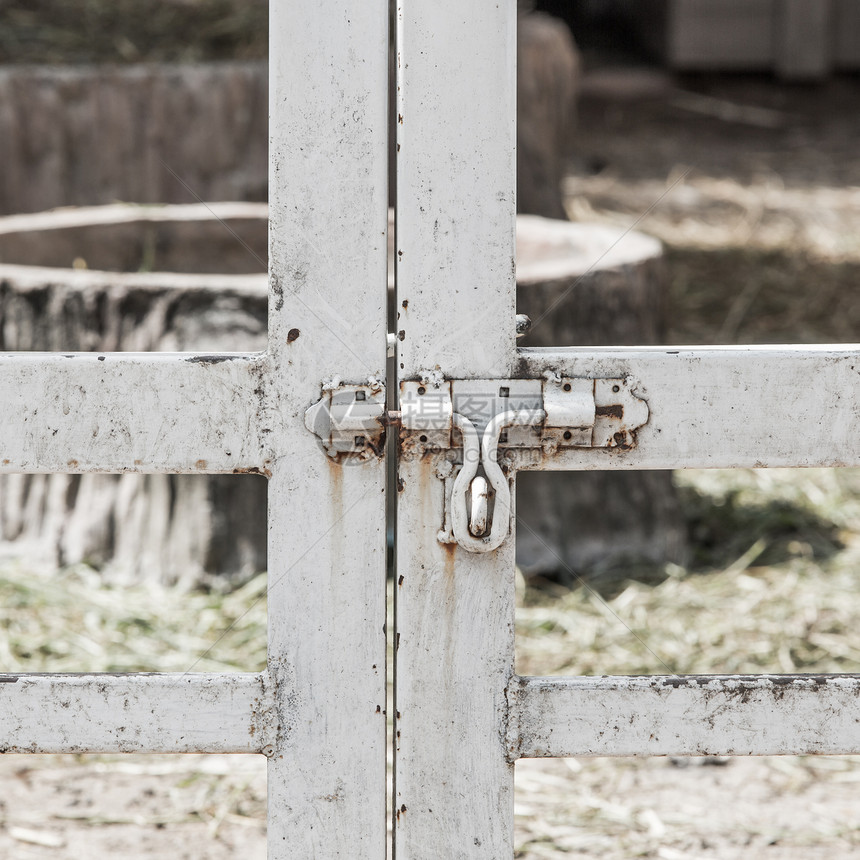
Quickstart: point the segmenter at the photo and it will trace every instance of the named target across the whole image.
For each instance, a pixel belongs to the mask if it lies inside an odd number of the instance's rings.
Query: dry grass
[[[185,593],[153,584],[133,587],[104,586],[98,573],[82,564],[56,572],[36,572],[15,561],[0,565],[0,669],[4,672],[37,671],[65,672],[198,671],[261,670],[266,664],[266,574],[260,574],[232,593]]]
[[[690,571],[669,565],[663,581],[653,586],[631,580],[617,596],[601,596],[593,587],[568,591],[547,585],[526,591],[519,615],[518,671],[522,674],[660,674],[665,673],[860,672],[860,597],[852,594],[860,560],[860,471],[804,470],[689,472],[679,476],[688,497],[695,497],[699,510],[692,525],[698,553],[697,569]]]

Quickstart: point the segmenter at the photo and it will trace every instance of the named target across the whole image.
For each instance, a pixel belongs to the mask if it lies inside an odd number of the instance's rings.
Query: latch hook
[[[511,497],[508,479],[498,462],[498,447],[500,434],[509,427],[518,426],[541,425],[547,414],[542,410],[509,410],[496,415],[489,421],[482,437],[479,452],[477,431],[469,419],[458,413],[453,413],[453,423],[462,433],[464,449],[464,463],[452,487],[452,529],[458,544],[469,552],[484,553],[497,549],[506,539],[510,527]],[[467,491],[471,491],[473,500],[486,494],[486,489],[476,483],[482,479],[476,477],[479,461],[483,466],[485,475],[495,493],[489,536],[475,536],[471,530],[467,504]],[[473,529],[483,531],[485,524],[471,523]]]

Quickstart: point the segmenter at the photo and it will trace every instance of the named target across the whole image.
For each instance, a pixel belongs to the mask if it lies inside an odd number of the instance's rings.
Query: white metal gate
[[[513,853],[513,766],[521,756],[860,752],[860,680],[852,676],[521,678],[514,676],[514,534],[504,502],[518,468],[579,469],[860,465],[856,420],[860,351],[848,347],[516,350],[514,326],[515,0],[401,0],[397,18],[397,359],[402,443],[397,482],[398,514],[395,627],[394,850],[396,858],[503,858]],[[103,675],[0,675],[0,750],[22,752],[257,752],[269,756],[269,851],[271,857],[375,859],[386,855],[385,469],[379,446],[386,353],[387,0],[271,0],[270,319],[268,351],[259,355],[0,355],[0,467],[4,471],[260,472],[269,478],[269,645],[267,670],[261,674]],[[482,510],[479,486],[456,481],[472,454],[492,484]],[[625,430],[624,408],[644,422],[635,439]],[[507,475],[492,469],[497,444]]]

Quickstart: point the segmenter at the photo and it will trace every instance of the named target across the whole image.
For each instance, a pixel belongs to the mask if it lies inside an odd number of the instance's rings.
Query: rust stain
[[[326,460],[330,474],[332,491],[332,506],[337,518],[339,518],[343,507],[343,474],[341,461],[326,457]]]
[[[617,449],[626,451],[635,447],[635,435],[623,432],[616,432],[613,436],[614,446]]]
[[[288,333],[287,338],[287,342],[290,343],[294,342],[300,335],[300,330],[297,328],[291,328]]]
[[[444,543],[442,547],[445,557],[445,561],[444,566],[446,578],[450,581],[452,580],[455,572],[456,556],[456,544],[450,543],[452,544]]]
[[[79,462],[75,459],[70,459],[67,463],[67,465],[71,468],[77,468],[79,464]]]
[[[402,308],[404,309],[408,309],[408,304],[409,304],[407,299],[404,299],[402,302]]]
[[[595,410],[595,416],[600,417],[615,418],[620,420],[623,419],[624,409],[622,405],[618,404],[613,405],[597,406]]]
[[[200,459],[195,462],[195,468],[200,470],[206,469],[207,465],[207,461],[204,459]]]
[[[750,691],[774,692],[766,686],[762,686],[763,681],[772,687],[783,688],[797,685],[797,689],[808,691],[820,691],[832,680],[860,680],[860,675],[851,674],[828,675],[799,673],[787,675],[771,675],[767,674],[735,676],[731,675],[695,675],[666,677],[659,680],[660,686],[673,688],[698,687],[708,687],[709,684],[730,682],[737,685],[730,688],[719,687],[709,692],[723,694]]]
[[[254,467],[237,467],[232,470],[232,474],[251,474],[263,476],[267,478],[271,478],[271,470],[266,467]]]
[[[3,465],[9,465],[11,461],[8,459],[4,459],[3,461]]]

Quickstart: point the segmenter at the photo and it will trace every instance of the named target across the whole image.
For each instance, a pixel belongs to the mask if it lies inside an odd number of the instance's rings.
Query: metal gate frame
[[[383,0],[271,0],[269,349],[264,354],[0,354],[0,472],[259,472],[269,478],[269,622],[267,671],[258,674],[0,675],[0,752],[261,752],[269,758],[269,857],[383,859],[386,851],[385,469],[380,456],[326,455],[304,423],[306,409],[343,381],[381,392],[386,360],[387,1]],[[515,0],[401,0],[397,18],[397,363],[399,380],[573,377],[628,379],[651,413],[634,449],[574,449],[518,461],[519,468],[612,469],[858,465],[857,402],[860,351],[849,346],[674,349],[515,349]],[[395,662],[394,850],[396,858],[502,858],[513,853],[513,771],[520,756],[848,753],[860,751],[860,680],[855,676],[520,678],[514,674],[514,536],[491,553],[475,554],[436,540],[445,500],[438,453],[399,457]]]

